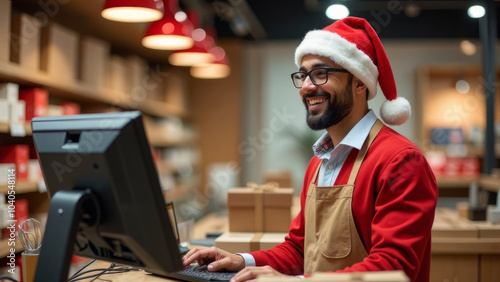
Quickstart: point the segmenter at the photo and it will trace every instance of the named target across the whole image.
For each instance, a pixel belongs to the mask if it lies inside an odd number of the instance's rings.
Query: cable
[[[75,272],[75,273],[67,280],[70,281],[75,277],[77,277],[80,272],[84,269],[86,268],[94,262],[97,260],[95,259],[92,260],[88,263]]]
[[[90,281],[93,281],[103,275],[106,274],[106,275],[111,274],[117,274],[130,271],[139,271],[139,269],[131,267],[116,267],[117,265],[113,263],[107,268],[93,269],[80,273],[76,275],[73,275],[69,282],[79,281],[80,280],[94,278],[94,279]],[[95,274],[91,274],[94,272],[100,272]],[[83,275],[88,275],[86,276]]]
[[[8,280],[11,281],[17,282],[19,281],[11,277],[5,275],[1,275],[0,277],[0,281]]]

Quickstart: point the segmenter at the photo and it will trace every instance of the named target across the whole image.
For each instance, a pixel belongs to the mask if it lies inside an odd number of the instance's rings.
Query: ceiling
[[[238,38],[250,41],[277,40],[300,40],[309,30],[322,28],[334,22],[325,16],[326,7],[331,3],[340,2],[349,7],[352,16],[364,17],[372,24],[381,38],[400,38],[409,39],[432,38],[479,38],[479,27],[478,20],[469,18],[465,10],[472,4],[480,1],[447,1],[433,0],[429,1],[407,0],[373,1],[359,0],[209,0],[178,0],[181,9],[198,11],[201,27],[214,27],[218,39],[229,38]],[[11,2],[14,9],[34,15],[48,22],[54,21],[78,32],[82,35],[89,35],[106,40],[111,44],[114,53],[128,53],[133,52],[141,55],[150,61],[167,62],[166,51],[147,49],[140,44],[148,23],[123,23],[106,20],[99,15],[105,0],[70,0],[48,1],[16,0]],[[486,0],[497,13],[500,11],[500,1]],[[412,7],[417,7],[418,15],[411,17],[406,15]],[[500,31],[498,24],[496,31]]]
[[[181,7],[194,7],[202,11],[203,24],[215,26],[219,37],[241,37],[251,40],[262,40],[299,39],[303,37],[307,31],[314,29],[320,29],[332,23],[331,19],[327,18],[324,12],[331,3],[341,3],[349,8],[351,16],[363,17],[369,21],[382,38],[479,38],[479,28],[478,19],[472,19],[467,14],[467,8],[474,4],[482,1],[443,1],[435,0],[427,1],[407,0],[375,1],[357,0],[226,0],[180,0]],[[497,13],[500,12],[500,1],[487,0]]]

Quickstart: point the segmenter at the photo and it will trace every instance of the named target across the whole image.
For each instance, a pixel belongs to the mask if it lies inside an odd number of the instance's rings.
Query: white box
[[[0,61],[5,62],[9,61],[10,42],[11,10],[11,0],[0,0]]]
[[[40,54],[41,32],[40,28],[41,24],[37,19],[24,13],[14,12],[12,15],[11,39],[10,54],[10,60],[15,63],[17,63],[23,68],[35,71],[40,70]]]
[[[10,122],[19,123],[24,123],[25,121],[25,114],[26,108],[25,101],[21,100],[20,101],[12,102],[8,103],[10,104],[10,119],[9,117]]]
[[[5,99],[0,99],[0,122],[9,122],[10,118],[10,103]]]
[[[0,185],[3,185],[8,184],[8,175],[12,173],[9,173],[9,170],[15,170],[15,164],[13,163],[0,163]]]
[[[84,84],[96,87],[104,87],[106,72],[110,51],[110,47],[108,43],[104,41],[91,37],[82,37],[80,43],[80,51],[79,78]]]
[[[42,29],[41,46],[41,59],[40,64],[41,70],[46,71],[48,75],[58,79],[73,82],[77,78],[78,48],[78,36],[75,32],[55,23],[51,23]]]
[[[0,99],[5,99],[9,102],[14,102],[18,101],[19,93],[19,85],[14,83],[0,83]]]
[[[32,182],[36,182],[42,179],[42,174],[40,165],[38,160],[36,159],[29,159],[28,162],[28,180]]]

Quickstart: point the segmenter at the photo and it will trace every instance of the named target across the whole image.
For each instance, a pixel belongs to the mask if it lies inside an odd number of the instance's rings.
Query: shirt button
[[[333,169],[333,165],[331,163],[328,167],[329,169]]]

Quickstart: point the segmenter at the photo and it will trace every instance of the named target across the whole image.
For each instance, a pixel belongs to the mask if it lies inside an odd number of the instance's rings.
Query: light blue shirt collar
[[[347,146],[352,148],[361,149],[362,146],[370,131],[377,119],[376,115],[374,114],[373,110],[370,110],[348,133],[342,140],[337,147]],[[328,132],[326,132],[314,143],[313,148],[314,154],[319,158],[329,158],[332,151],[334,147]]]

